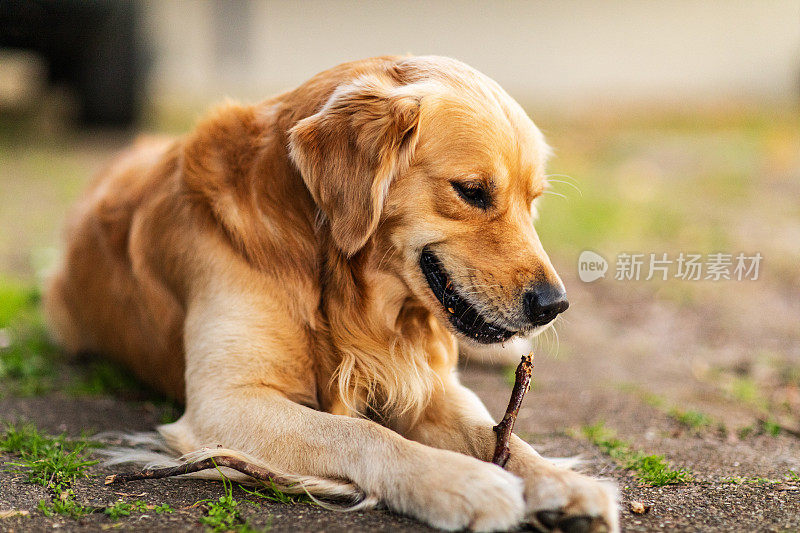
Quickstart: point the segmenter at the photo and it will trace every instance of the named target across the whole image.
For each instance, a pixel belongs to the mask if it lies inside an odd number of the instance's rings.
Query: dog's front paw
[[[463,455],[441,450],[431,450],[422,461],[418,461],[401,472],[385,502],[394,510],[407,514],[438,528],[454,531],[468,528],[474,531],[501,531],[513,528],[522,522],[525,514],[525,504],[523,498],[523,483],[521,479],[495,465]]]
[[[552,468],[535,469],[526,473],[525,480],[526,520],[544,531],[560,531],[566,533],[595,533],[604,532],[613,533],[619,531],[616,487],[612,483],[600,481],[578,473],[564,469],[552,467]]]

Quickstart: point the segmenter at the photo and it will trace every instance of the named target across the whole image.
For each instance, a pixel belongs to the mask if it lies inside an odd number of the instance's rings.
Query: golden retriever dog
[[[354,493],[442,529],[504,530],[528,520],[547,530],[592,531],[618,530],[615,496],[609,485],[553,464],[515,435],[506,469],[490,463],[495,443],[494,422],[477,396],[460,384],[456,369],[458,343],[494,344],[544,329],[568,306],[564,289],[534,230],[535,202],[546,187],[547,144],[525,112],[496,82],[458,61],[437,57],[382,57],[344,64],[318,74],[299,87],[252,106],[226,104],[181,138],[142,140],[105,169],[89,189],[68,224],[66,254],[46,293],[46,312],[54,336],[68,351],[101,353],[128,366],[141,380],[186,403],[182,418],[158,429],[173,450],[185,454],[216,443],[297,479],[307,489],[330,495]]]

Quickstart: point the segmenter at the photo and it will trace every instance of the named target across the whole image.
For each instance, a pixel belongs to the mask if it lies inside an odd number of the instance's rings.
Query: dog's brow
[[[543,195],[546,188],[546,184],[539,180],[535,178],[533,182],[527,191],[527,195],[528,203],[532,203],[535,199]]]
[[[483,172],[475,172],[473,173],[469,173],[463,176],[460,180],[466,183],[483,185],[491,193],[497,189],[497,180],[490,174]]]

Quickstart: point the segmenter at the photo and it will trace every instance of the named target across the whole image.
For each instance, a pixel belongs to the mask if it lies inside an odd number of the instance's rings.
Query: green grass
[[[15,456],[14,460],[4,463],[4,469],[25,475],[27,482],[45,487],[51,492],[51,498],[38,501],[38,509],[46,518],[60,515],[76,519],[90,514],[103,513],[114,521],[134,513],[143,513],[150,508],[142,501],[127,502],[120,500],[109,506],[86,506],[77,501],[72,486],[76,480],[90,477],[89,468],[98,462],[85,457],[87,450],[97,445],[85,439],[69,439],[65,435],[51,436],[42,433],[31,424],[11,424],[6,426],[0,438],[0,451]],[[174,512],[168,504],[162,504],[152,508],[157,514]]]
[[[690,409],[686,410],[676,407],[672,407],[667,412],[668,416],[676,421],[680,424],[692,430],[697,431],[710,427],[714,424],[714,420],[708,415],[697,410]]]
[[[119,500],[112,505],[106,507],[103,511],[103,513],[109,516],[114,521],[121,519],[119,518],[130,516],[132,512],[145,513],[148,509],[146,504],[140,500],[137,500],[133,502],[126,502],[122,500]]]
[[[166,503],[156,507],[150,506],[139,499],[132,502],[127,502],[121,499],[108,506],[86,506],[76,501],[74,493],[70,488],[60,492],[50,500],[39,500],[38,509],[44,516],[51,517],[58,515],[66,516],[76,519],[90,514],[103,513],[113,521],[117,521],[124,517],[147,512],[151,507],[157,514],[174,512]]]
[[[719,428],[723,425],[715,421],[713,417],[695,409],[685,409],[676,405],[669,405],[669,401],[663,396],[646,391],[637,385],[624,383],[619,385],[620,390],[637,395],[648,405],[665,413],[667,416],[686,428],[696,432],[715,426]]]
[[[174,508],[173,510],[170,505],[166,503],[164,503],[153,507],[154,512],[158,514],[170,514],[174,512]]]
[[[33,287],[18,281],[0,277],[0,382],[3,386],[0,390],[19,395],[30,395],[43,393],[51,389],[56,372],[53,361],[57,350],[50,342],[38,309],[40,298],[39,292]]]
[[[738,430],[742,439],[752,434],[759,435],[764,434],[775,437],[785,432],[791,433],[795,414],[800,405],[794,392],[800,387],[800,369],[784,355],[762,350],[739,365],[727,366],[714,366],[705,371],[702,379],[713,386],[728,400],[734,401],[749,409],[758,419],[756,423]]]
[[[0,278],[0,328],[5,328],[9,327],[16,317],[21,313],[30,311],[39,300],[38,293],[29,286],[21,282],[10,279]]]
[[[617,437],[615,432],[611,429],[606,427],[602,421],[596,424],[583,427],[582,432],[585,437],[607,455],[624,468],[633,472],[640,482],[653,486],[660,486],[687,482],[693,479],[691,473],[684,469],[673,470],[662,455],[648,455],[634,448],[632,444]]]
[[[200,522],[214,532],[235,531],[238,533],[249,533],[255,531],[241,515],[240,502],[233,498],[233,484],[224,476],[222,476],[224,494],[217,500],[203,500],[202,502],[206,503],[206,515],[200,518]]]
[[[135,395],[150,399],[157,397],[120,365],[104,359],[88,358],[71,367],[57,347],[50,342],[40,311],[41,298],[38,290],[32,285],[0,276],[0,395],[7,394],[18,396],[38,395],[60,389],[75,395]]]
[[[305,494],[288,494],[280,490],[274,483],[270,482],[269,484],[264,483],[261,489],[249,489],[241,484],[240,487],[243,491],[257,498],[285,504],[308,503],[313,503],[313,500]]]
[[[746,376],[737,376],[730,385],[729,393],[736,399],[744,403],[751,405],[760,409],[766,408],[765,402],[760,393],[758,385],[753,378]]]
[[[64,490],[77,479],[89,477],[88,468],[98,462],[86,458],[84,451],[93,444],[85,440],[68,440],[64,434],[53,437],[42,434],[33,425],[27,424],[7,425],[0,441],[0,450],[17,456],[17,461],[6,463],[6,466],[15,471],[26,475],[28,482],[41,485],[54,490]]]
[[[223,485],[223,495],[216,500],[203,500],[199,503],[206,503],[206,514],[199,519],[201,523],[213,531],[235,531],[241,533],[248,533],[255,530],[241,514],[241,504],[245,503],[258,506],[257,502],[249,500],[237,501],[233,495],[233,483],[223,475],[222,479]],[[285,493],[272,483],[268,484],[264,483],[260,489],[249,489],[243,485],[238,485],[241,490],[248,494],[257,498],[285,504],[308,503],[313,501],[306,495],[295,495]]]
[[[764,432],[768,435],[775,437],[779,436],[782,430],[780,425],[776,422],[770,419],[761,421],[761,425]]]
[[[40,432],[31,424],[7,425],[0,441],[0,450],[17,456],[16,460],[5,463],[5,469],[26,475],[28,482],[46,487],[53,494],[50,500],[41,500],[37,508],[46,516],[62,515],[76,518],[97,512],[96,508],[85,506],[76,501],[71,486],[76,479],[89,477],[88,468],[98,462],[86,458],[85,451],[94,444],[84,439],[73,440],[67,439],[65,435],[49,436]]]
[[[38,509],[45,517],[52,517],[57,515],[66,516],[76,519],[99,511],[97,508],[83,505],[75,500],[74,493],[71,489],[60,490],[50,501],[42,499],[38,503]]]

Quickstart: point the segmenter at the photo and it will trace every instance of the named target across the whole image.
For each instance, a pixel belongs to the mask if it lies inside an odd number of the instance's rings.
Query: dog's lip
[[[426,248],[424,248],[420,257],[420,267],[426,279],[431,290],[446,312],[450,322],[456,330],[472,340],[485,344],[504,342],[517,333],[491,322],[482,316],[459,292],[439,260],[433,252]]]

